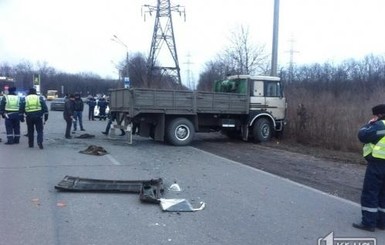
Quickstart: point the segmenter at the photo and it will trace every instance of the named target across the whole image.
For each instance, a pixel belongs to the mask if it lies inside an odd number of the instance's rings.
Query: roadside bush
[[[330,65],[323,75],[321,69],[317,69],[317,76],[313,76],[311,80],[298,80],[285,83],[285,93],[288,103],[288,109],[287,113],[288,124],[285,133],[285,137],[302,144],[328,149],[353,152],[360,152],[362,149],[362,145],[357,138],[358,129],[367,122],[372,116],[371,108],[378,104],[385,103],[385,79],[384,75],[385,66],[384,62],[378,65],[378,59],[376,65],[381,67],[376,74],[368,74],[369,71],[373,72],[373,69],[360,69],[361,73],[357,74],[353,77],[350,71],[354,68],[358,70],[356,61],[353,68],[346,67],[346,63],[344,69],[339,68],[335,68],[336,73],[330,72]],[[366,58],[364,61],[366,67],[369,64]]]

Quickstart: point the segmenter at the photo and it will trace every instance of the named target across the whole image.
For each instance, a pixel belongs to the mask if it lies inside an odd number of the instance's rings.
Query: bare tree
[[[31,62],[27,61],[22,61],[22,62],[16,65],[15,70],[16,86],[19,88],[27,89],[31,87],[33,84],[33,65]]]
[[[197,87],[197,90],[202,91],[211,91],[214,81],[217,80],[221,79],[227,75],[228,74],[227,70],[224,66],[224,64],[219,61],[209,61],[211,62],[207,62],[205,66],[206,66],[205,71],[201,73],[199,79]]]
[[[197,88],[199,90],[210,90],[215,79],[219,79],[231,74],[268,74],[270,69],[270,63],[269,56],[265,50],[265,46],[259,46],[252,43],[248,28],[241,26],[240,28],[233,32],[230,41],[230,45],[214,60],[207,62],[205,69],[200,75]]]
[[[248,27],[240,26],[240,28],[233,31],[230,40],[230,44],[225,50],[223,54],[219,55],[220,60],[229,67],[229,70],[238,74],[263,74],[267,73],[266,66],[269,62],[269,56],[265,49],[265,45],[256,45],[252,42],[249,31]]]
[[[143,87],[147,87],[146,84],[146,74],[147,70],[146,63],[146,59],[143,54],[139,53],[135,53],[135,54],[130,56],[129,58],[128,67],[129,75],[132,87],[139,87],[137,88]]]
[[[0,65],[0,76],[13,77],[15,72],[12,66],[6,63]]]

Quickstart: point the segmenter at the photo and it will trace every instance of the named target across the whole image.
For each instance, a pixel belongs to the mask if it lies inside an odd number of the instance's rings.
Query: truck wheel
[[[194,134],[194,127],[192,123],[187,119],[183,118],[177,118],[173,120],[168,124],[166,134],[168,142],[173,145],[178,146],[182,146],[190,144],[193,138]]]
[[[272,127],[270,122],[265,118],[260,118],[262,119],[258,119],[254,124],[253,129],[253,133],[254,141],[258,143],[262,142],[266,142],[270,140],[272,136]]]

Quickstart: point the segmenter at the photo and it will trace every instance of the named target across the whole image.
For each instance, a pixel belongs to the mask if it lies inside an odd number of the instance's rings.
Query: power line
[[[195,82],[193,81],[193,77],[191,69],[191,65],[195,63],[191,62],[191,55],[189,52],[186,57],[187,57],[187,61],[183,63],[187,65],[187,71],[186,69],[187,76],[186,81],[187,79],[187,84],[188,88],[192,89],[190,90],[195,90]]]
[[[294,55],[295,53],[299,53],[299,51],[295,50],[294,47],[295,40],[293,36],[289,39],[290,44],[290,48],[289,53],[290,57],[289,64],[289,81],[291,82],[293,80],[294,72]]]
[[[176,12],[185,17],[185,11],[184,7],[179,5],[171,6],[170,0],[157,0],[157,6],[143,5],[147,9],[144,13],[144,17],[146,20],[146,13],[150,14],[151,17],[153,12],[156,12],[153,34],[149,56],[147,62],[147,67],[151,80],[151,78],[155,71],[161,71],[163,75],[166,73],[170,76],[174,78],[179,85],[182,84],[181,80],[179,63],[178,58],[173,25],[172,18],[172,12]],[[158,56],[162,48],[163,44],[166,44],[170,55],[171,55],[174,64],[169,66],[158,66],[157,63]]]

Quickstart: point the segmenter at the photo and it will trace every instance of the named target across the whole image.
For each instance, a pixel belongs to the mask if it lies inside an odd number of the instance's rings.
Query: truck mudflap
[[[115,180],[95,179],[75,177],[69,176],[65,176],[63,180],[58,183],[54,188],[60,191],[85,192],[114,192],[135,193],[139,194],[140,199],[142,202],[153,203],[159,204],[162,196],[164,192],[163,182],[162,178],[147,180]]]

